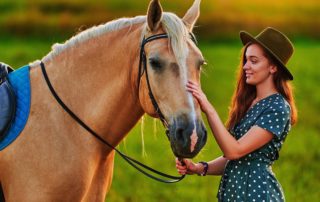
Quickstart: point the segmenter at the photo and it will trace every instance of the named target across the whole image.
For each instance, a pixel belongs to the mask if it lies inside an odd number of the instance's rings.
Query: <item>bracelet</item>
[[[200,176],[206,176],[208,169],[208,163],[206,162],[200,161],[202,162],[198,162],[203,165],[204,169],[202,173],[198,174]]]

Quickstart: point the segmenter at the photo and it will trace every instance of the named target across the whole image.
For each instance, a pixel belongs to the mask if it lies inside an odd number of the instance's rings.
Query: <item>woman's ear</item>
[[[272,64],[270,66],[270,73],[273,74],[277,72],[278,71],[278,67],[276,65]]]

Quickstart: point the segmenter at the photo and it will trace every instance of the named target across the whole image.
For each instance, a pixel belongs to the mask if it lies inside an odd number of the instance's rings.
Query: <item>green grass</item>
[[[320,185],[320,161],[320,120],[318,116],[320,112],[320,91],[319,87],[320,67],[318,60],[320,49],[320,42],[309,40],[301,39],[294,41],[296,51],[289,65],[295,77],[293,82],[296,92],[296,100],[299,112],[299,123],[294,126],[287,139],[280,154],[280,158],[273,167],[274,172],[285,190],[287,201],[318,201],[320,197],[318,189]],[[181,182],[176,184],[162,184],[149,179],[139,173],[126,163],[116,154],[114,173],[114,181],[107,200],[109,202],[136,202],[193,201],[209,202],[216,201],[216,194],[220,178],[211,176],[206,177],[188,176]],[[227,117],[227,109],[233,89],[235,78],[235,71],[238,64],[239,53],[241,47],[240,42],[205,42],[200,39],[200,47],[209,64],[202,76],[202,86],[208,97],[216,108],[224,121]],[[140,122],[117,148],[129,155],[162,171],[176,175],[174,159],[160,122],[156,124],[157,132],[154,133],[153,119],[147,117],[145,121],[144,134],[146,156],[142,156],[142,147]],[[0,60],[18,67],[40,58],[49,53],[52,43],[64,41],[54,37],[48,39],[0,37]],[[212,136],[209,132],[207,145],[194,161],[204,160],[208,161],[222,154]]]

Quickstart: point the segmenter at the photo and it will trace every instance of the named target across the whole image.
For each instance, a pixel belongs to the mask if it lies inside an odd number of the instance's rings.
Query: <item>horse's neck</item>
[[[111,143],[115,145],[119,143],[126,133],[132,128],[142,115],[143,111],[139,103],[138,96],[138,90],[136,86],[138,68],[139,50],[139,44],[141,33],[141,28],[132,26],[129,34],[129,28],[108,33],[82,43],[73,48],[67,49],[47,64],[48,73],[56,90],[68,106],[86,123]]]

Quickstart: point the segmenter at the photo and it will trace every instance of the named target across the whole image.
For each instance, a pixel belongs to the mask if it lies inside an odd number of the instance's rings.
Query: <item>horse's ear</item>
[[[162,8],[160,3],[159,0],[152,0],[149,5],[148,11],[147,13],[147,17],[148,27],[150,31],[155,31],[159,28],[162,16]]]
[[[200,15],[200,6],[201,0],[195,0],[193,4],[189,10],[187,12],[183,18],[183,22],[185,23],[191,33],[196,22]]]

